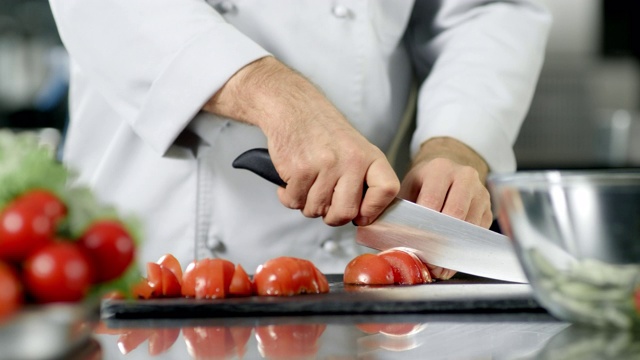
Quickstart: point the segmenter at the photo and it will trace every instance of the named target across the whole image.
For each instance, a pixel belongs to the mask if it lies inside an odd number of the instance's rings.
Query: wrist
[[[257,60],[245,66],[230,78],[227,82],[205,105],[202,109],[214,114],[257,126],[267,133],[287,122],[294,120],[294,116],[304,110],[308,104],[317,103],[318,99],[324,99],[320,92],[308,81],[304,77],[272,57],[268,56]]]

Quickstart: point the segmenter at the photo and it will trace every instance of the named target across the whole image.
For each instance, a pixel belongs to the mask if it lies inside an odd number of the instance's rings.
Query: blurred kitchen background
[[[531,108],[515,147],[520,169],[640,167],[640,140],[640,117],[640,7],[636,0],[544,0],[554,16],[554,25],[548,47],[547,58]],[[0,0],[0,126],[18,129],[46,129],[44,134],[52,143],[62,139],[67,118],[68,60],[57,33],[47,0]]]

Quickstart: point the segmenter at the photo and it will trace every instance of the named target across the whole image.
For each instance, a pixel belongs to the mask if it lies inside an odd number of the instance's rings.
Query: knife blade
[[[512,282],[526,283],[527,279],[523,271],[510,238],[498,233],[447,215],[397,197],[372,224],[365,226],[358,226],[356,232],[356,243],[378,250],[384,250],[396,247],[403,247],[414,253],[425,263],[479,276]],[[249,170],[269,181],[284,188],[286,184],[280,177],[275,169],[267,149],[259,148],[246,151],[236,158],[231,165],[236,168]]]

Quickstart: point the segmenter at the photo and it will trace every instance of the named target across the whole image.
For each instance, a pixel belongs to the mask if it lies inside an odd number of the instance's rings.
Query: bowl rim
[[[629,168],[629,169],[584,170],[534,170],[518,171],[511,173],[498,173],[490,174],[487,178],[487,183],[491,186],[511,185],[512,186],[534,186],[545,187],[549,185],[561,185],[565,186],[578,185],[613,185],[636,186],[640,187],[640,169]]]

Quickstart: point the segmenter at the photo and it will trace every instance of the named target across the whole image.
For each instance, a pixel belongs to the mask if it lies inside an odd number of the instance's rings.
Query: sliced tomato
[[[162,273],[162,297],[177,297],[181,296],[181,286],[179,281],[174,272],[168,268],[164,266],[160,265]]]
[[[191,357],[195,359],[226,359],[233,358],[235,345],[233,336],[227,327],[221,326],[217,327],[211,326],[209,327],[186,327],[182,328],[182,333],[186,343],[188,352]]]
[[[234,264],[227,260],[217,258],[213,259],[207,258],[191,262],[183,274],[182,287],[182,295],[188,297],[194,297],[198,299],[207,298],[225,298],[229,293],[229,287],[231,283],[235,269]]]
[[[344,272],[343,281],[345,284],[368,285],[390,285],[394,284],[395,280],[394,272],[392,266],[383,258],[374,254],[366,253],[356,257],[348,263]]]
[[[325,293],[329,291],[328,283],[325,276],[308,260],[291,257],[279,257],[270,260],[259,266],[254,276],[254,282],[257,295],[282,296],[289,296],[307,293]]]
[[[139,299],[149,299],[157,297],[156,290],[150,285],[148,280],[146,278],[141,280],[137,283],[132,286],[131,292],[133,297]]]
[[[229,294],[235,296],[251,296],[253,293],[253,283],[243,268],[240,264],[236,264],[234,272],[229,288]]]
[[[181,265],[177,259],[173,255],[169,254],[164,254],[157,262],[157,263],[171,270],[175,275],[181,286],[182,282],[182,278],[183,274]]]
[[[394,283],[402,285],[411,285],[431,282],[431,277],[425,264],[413,253],[400,249],[390,249],[380,253],[377,255],[387,261],[392,267],[394,274]]]
[[[0,262],[0,322],[14,313],[20,308],[23,302],[23,289],[16,271],[9,265],[1,261]]]
[[[44,247],[26,260],[23,271],[25,286],[28,293],[41,303],[58,302],[71,302],[81,300],[87,293],[91,285],[93,270],[87,258],[75,244],[70,242],[58,242]]]
[[[146,266],[147,276],[147,280],[150,287],[159,295],[162,293],[162,286],[163,278],[162,269],[161,265],[153,262],[148,262]]]
[[[180,282],[173,271],[162,265],[157,263],[149,262],[147,265],[147,282],[148,286],[151,290],[151,297],[178,297],[182,294]],[[149,291],[140,284],[141,288],[137,290],[143,293],[141,297],[144,298],[144,292]]]
[[[280,359],[312,358],[317,354],[319,347],[319,340],[326,328],[325,324],[281,324],[276,325],[256,326],[255,333],[260,352],[265,358]]]

